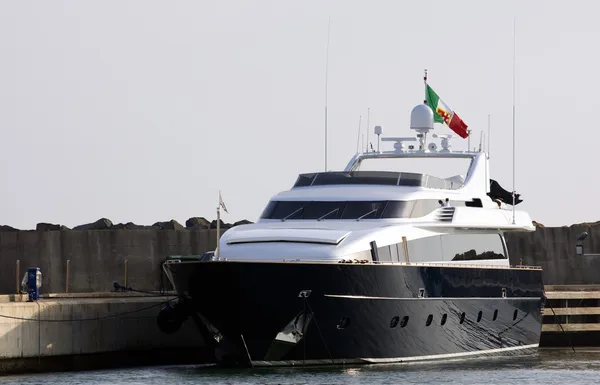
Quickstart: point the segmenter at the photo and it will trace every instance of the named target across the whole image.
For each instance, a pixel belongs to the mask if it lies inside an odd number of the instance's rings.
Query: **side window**
[[[378,247],[378,251],[379,261],[382,262],[392,262],[392,260],[390,250],[390,246],[381,246],[383,247]]]
[[[435,200],[431,200],[417,200],[411,213],[411,217],[422,217],[431,213],[436,209],[440,207],[440,204]]]
[[[398,253],[397,244],[393,244],[388,247],[390,248],[391,260],[393,262],[399,262],[400,260]]]
[[[442,236],[442,241],[444,257],[444,261],[488,260],[501,259],[507,259],[503,242],[500,234],[447,234]]]
[[[443,260],[441,237],[439,236],[431,236],[429,237],[421,238],[408,241],[408,248],[409,262],[418,262],[441,261]],[[399,247],[402,247],[401,243]]]

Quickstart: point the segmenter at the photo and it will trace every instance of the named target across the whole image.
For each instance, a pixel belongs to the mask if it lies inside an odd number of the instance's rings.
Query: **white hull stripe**
[[[352,299],[373,300],[420,300],[418,301],[427,300],[454,300],[452,301],[461,300],[522,300],[538,301],[542,298],[538,297],[434,297],[412,298],[388,297],[369,296],[349,295],[323,294],[325,297],[336,298]]]
[[[539,344],[526,345],[502,348],[491,349],[457,353],[452,353],[433,355],[403,357],[383,358],[366,358],[344,359],[337,359],[331,360],[327,359],[311,360],[272,361],[252,361],[253,366],[285,366],[308,365],[329,365],[333,364],[337,365],[344,364],[379,364],[402,363],[439,360],[451,360],[478,356],[493,355],[501,355],[508,352],[516,352],[522,350],[531,350],[539,348]]]

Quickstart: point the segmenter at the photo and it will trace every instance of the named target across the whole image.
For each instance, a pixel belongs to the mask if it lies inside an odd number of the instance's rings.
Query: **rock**
[[[169,220],[171,221],[163,222],[157,222],[152,225],[152,227],[154,227],[158,228],[162,230],[180,230],[178,231],[185,230],[185,229],[182,225],[175,220]]]
[[[187,220],[185,224],[186,228],[201,229],[206,229],[210,228],[210,223],[206,218],[202,217],[192,217]]]
[[[57,224],[47,223],[41,222],[36,225],[36,231],[60,231],[71,230],[67,227],[62,225]]]
[[[210,222],[210,228],[212,229],[216,229],[217,227],[217,220],[214,220]],[[222,220],[218,220],[220,221],[220,227],[221,229],[226,228],[230,228],[225,226],[227,226]]]
[[[248,220],[244,219],[245,220],[241,220],[236,222],[231,226],[233,227],[241,225],[251,224],[254,223]]]
[[[10,226],[4,225],[0,225],[0,232],[17,232],[21,230],[14,228]]]
[[[109,229],[111,228],[113,224],[110,220],[105,218],[101,218],[95,222],[74,227],[73,230],[102,230]]]
[[[116,230],[137,230],[150,228],[151,226],[138,225],[131,222],[126,222],[128,223],[124,223],[114,224],[111,228],[111,229]]]

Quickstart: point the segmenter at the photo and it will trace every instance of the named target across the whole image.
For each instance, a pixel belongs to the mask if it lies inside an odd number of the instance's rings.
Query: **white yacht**
[[[416,137],[383,138],[383,142],[392,142],[394,148],[384,151],[357,153],[343,170],[300,174],[292,188],[271,198],[257,223],[234,227],[222,235],[215,258],[209,261],[173,259],[164,265],[164,270],[180,296],[179,305],[162,310],[163,325],[177,325],[190,314],[208,343],[213,345],[218,363],[238,365],[282,365],[364,363],[388,363],[468,357],[489,354],[522,354],[537,349],[541,332],[543,297],[542,271],[539,267],[510,266],[503,233],[509,231],[535,231],[532,221],[526,212],[513,209],[522,199],[503,189],[489,176],[489,158],[485,151],[451,151],[450,136],[431,135],[432,139],[441,139],[440,146],[427,138],[433,129],[433,111],[423,103],[412,110],[410,128],[417,132]],[[450,176],[433,175],[454,162],[466,163],[465,172]],[[390,161],[400,161],[406,166],[397,172],[388,170],[383,165]],[[407,170],[426,162],[433,171]]]

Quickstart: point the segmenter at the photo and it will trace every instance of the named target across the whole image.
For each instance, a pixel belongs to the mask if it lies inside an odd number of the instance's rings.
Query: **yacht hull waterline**
[[[164,264],[166,273],[208,344],[214,346],[217,363],[235,366],[396,363],[431,360],[459,359],[484,355],[526,354],[536,350],[540,339],[544,293],[541,269],[486,266],[419,264],[388,264],[227,261],[190,261]]]

